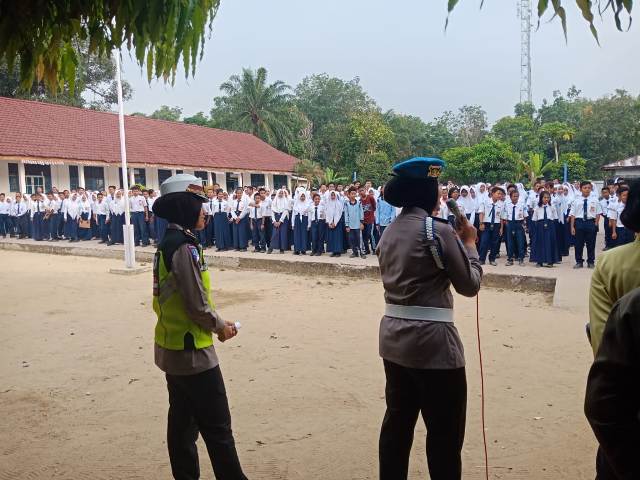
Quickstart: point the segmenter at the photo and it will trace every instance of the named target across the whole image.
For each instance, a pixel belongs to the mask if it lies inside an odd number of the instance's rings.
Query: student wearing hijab
[[[482,273],[475,245],[476,231],[465,219],[459,225],[458,236],[449,223],[431,217],[438,201],[438,177],[444,165],[443,160],[418,158],[394,165],[394,177],[385,185],[385,197],[390,204],[402,208],[402,212],[385,231],[378,246],[378,255],[386,305],[379,332],[379,351],[383,360],[386,380],[385,397],[387,407],[381,430],[379,446],[380,480],[406,480],[416,421],[421,413],[427,432],[427,457],[430,476],[434,479],[460,480],[462,476],[461,453],[464,441],[467,391],[464,354],[461,340],[453,322],[454,314],[450,285],[464,296],[473,297],[479,292]]]
[[[79,232],[78,236],[80,240],[85,241],[91,240],[92,233],[91,228],[92,207],[90,202],[86,193],[83,194],[79,203],[79,217],[78,221],[79,227]]]
[[[622,214],[626,208],[629,192],[629,187],[620,187],[617,192],[618,196],[618,200],[610,211],[609,217],[612,247],[615,247],[633,242],[635,238],[635,233],[624,225],[622,221]]]
[[[208,450],[215,477],[221,479],[246,480],[239,461],[231,428],[231,416],[223,379],[213,341],[214,332],[221,343],[237,335],[238,331],[234,323],[223,320],[216,310],[211,297],[211,280],[203,251],[193,231],[204,228],[204,213],[201,206],[206,200],[200,178],[180,173],[169,178],[161,186],[162,196],[153,204],[153,212],[170,222],[167,231],[155,254],[153,273],[153,308],[158,317],[155,333],[154,357],[156,365],[165,373],[169,395],[167,443],[173,476],[177,479],[199,479],[199,463],[196,441],[200,433]]]
[[[285,249],[288,249],[289,214],[288,210],[289,206],[289,201],[285,193],[287,192],[283,189],[279,189],[271,205],[273,233],[270,247],[267,251],[268,255],[272,253],[274,249],[279,250],[281,254],[284,254]]]
[[[341,227],[343,212],[343,203],[336,191],[330,191],[325,204],[325,211],[327,227],[327,251],[331,253],[330,257],[340,257],[344,250],[343,241],[343,231]]]
[[[229,230],[229,222],[227,214],[228,208],[227,202],[224,198],[224,192],[222,189],[218,189],[216,193],[216,197],[213,201],[212,208],[213,215],[212,217],[213,229],[215,233],[215,241],[216,251],[226,251],[231,247],[232,243]]]
[[[125,201],[122,190],[119,190],[114,193],[114,198],[109,204],[109,208],[110,216],[109,214],[110,234],[110,241],[107,245],[124,244],[124,234],[123,230],[125,207]]]
[[[536,232],[532,242],[530,260],[536,263],[538,267],[546,266],[551,267],[560,260],[557,251],[555,229],[556,209],[551,206],[551,198],[549,192],[543,191],[539,196],[539,202],[533,214],[534,227]]]
[[[308,238],[309,221],[308,216],[308,209],[309,207],[306,201],[306,195],[304,191],[297,193],[297,198],[295,201],[293,209],[292,226],[294,233],[294,255],[306,255]]]
[[[71,195],[70,200],[67,206],[66,219],[66,224],[68,227],[67,233],[66,231],[65,236],[71,242],[79,242],[78,231],[78,224],[80,216],[80,206],[77,194],[75,193]]]

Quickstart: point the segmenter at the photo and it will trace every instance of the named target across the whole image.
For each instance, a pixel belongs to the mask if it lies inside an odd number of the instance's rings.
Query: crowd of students
[[[585,246],[587,267],[594,268],[596,237],[602,218],[606,250],[632,241],[635,235],[620,223],[620,214],[625,206],[629,186],[623,181],[612,183],[596,193],[590,182],[560,184],[538,181],[527,191],[522,184],[493,185],[482,183],[470,186],[441,185],[441,200],[433,215],[454,224],[456,218],[446,205],[447,199],[455,199],[459,209],[479,231],[479,251],[481,263],[495,265],[503,242],[506,246],[507,265],[524,264],[525,258],[539,266],[551,267],[569,255],[569,247],[575,247],[575,268],[583,267]],[[248,251],[250,244],[254,252],[265,253],[292,251],[294,255],[329,255],[336,258],[351,250],[351,256],[364,258],[373,252],[386,227],[395,219],[399,211],[384,200],[384,187],[374,188],[371,182],[356,182],[350,185],[322,185],[317,189],[297,188],[292,194],[285,187],[272,191],[264,187],[242,187],[229,194],[215,185],[207,190],[208,201],[203,204],[207,226],[197,234],[204,248],[214,247],[218,251]],[[59,191],[55,188],[45,194],[40,190],[30,196],[17,193],[13,199],[0,193],[0,235],[44,241],[85,241],[96,239],[107,245],[122,244],[125,204],[128,198],[136,245],[145,246],[160,243],[167,222],[153,214],[153,205],[158,193],[134,186],[126,198],[123,191],[111,185],[106,191],[92,192],[81,189]]]

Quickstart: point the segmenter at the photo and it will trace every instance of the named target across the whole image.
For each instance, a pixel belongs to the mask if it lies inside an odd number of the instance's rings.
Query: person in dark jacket
[[[587,385],[585,403],[585,414],[600,445],[596,460],[597,480],[636,480],[640,478],[640,288],[635,288],[615,303],[608,318],[599,348],[589,374]]]

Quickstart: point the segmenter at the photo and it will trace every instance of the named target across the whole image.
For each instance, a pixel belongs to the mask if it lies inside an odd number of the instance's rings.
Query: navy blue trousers
[[[145,219],[144,212],[131,212],[131,222],[134,227],[134,242],[136,246],[142,245],[146,246],[150,244],[148,235],[147,226]]]
[[[263,218],[260,219],[250,219],[252,240],[252,243],[255,249],[259,251],[266,249],[266,233],[263,227]]]
[[[105,215],[97,215],[98,235],[102,242],[108,242],[109,238],[109,227],[107,223],[106,224],[107,216]]]
[[[362,230],[363,241],[364,253],[368,255],[373,251],[375,251],[375,241],[373,237],[373,230],[374,224],[370,224],[365,223],[363,232]]]
[[[576,217],[575,222],[576,237],[575,250],[575,259],[577,264],[582,264],[584,260],[583,257],[583,251],[586,244],[587,251],[587,263],[591,264],[595,263],[595,255],[596,233],[597,235],[595,220],[589,220],[585,221]]]
[[[359,228],[352,228],[348,233],[349,243],[353,254],[358,255],[360,252],[360,234],[361,232]]]
[[[327,228],[326,221],[322,220],[317,221],[312,221],[310,231],[311,235],[312,251],[314,253],[324,253],[324,246],[326,235]]]
[[[506,225],[506,238],[508,259],[512,260],[516,259],[520,261],[524,259],[526,240],[524,229],[522,221],[508,221]]]
[[[494,223],[484,222],[485,229],[482,233],[480,242],[479,257],[481,262],[485,262],[488,254],[490,261],[495,261],[500,245],[500,237],[499,233],[500,229],[500,225]]]

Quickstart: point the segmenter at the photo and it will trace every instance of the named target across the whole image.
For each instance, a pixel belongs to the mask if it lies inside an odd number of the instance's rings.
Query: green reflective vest
[[[163,252],[158,249],[154,258],[153,308],[158,318],[155,329],[155,343],[164,348],[171,350],[184,350],[184,338],[187,333],[192,334],[196,349],[201,349],[213,345],[213,338],[212,333],[203,329],[189,318],[184,305],[184,301],[177,287],[175,277],[172,272],[167,270]],[[204,288],[207,293],[207,300],[210,306],[214,308],[210,292],[210,277],[201,247],[198,247],[200,259],[201,277]]]

